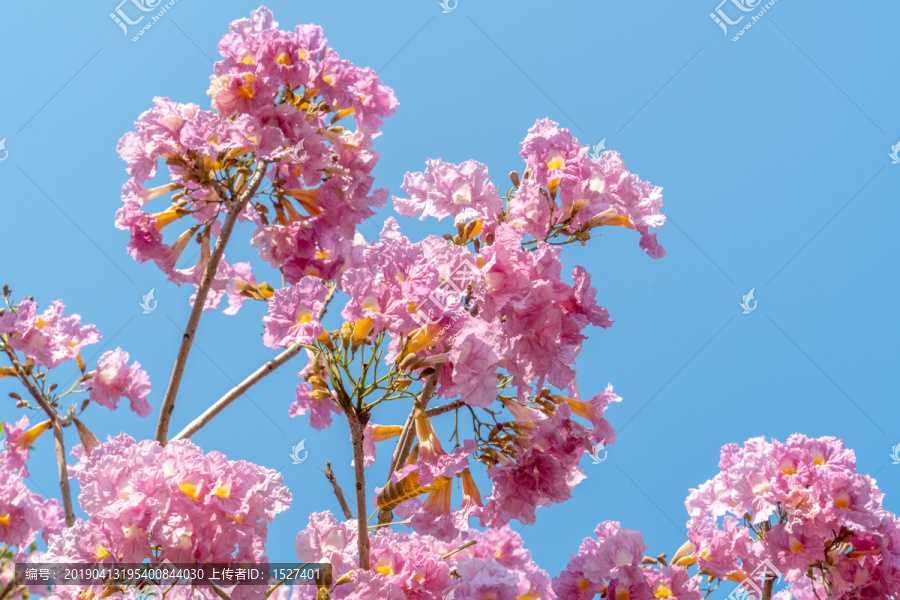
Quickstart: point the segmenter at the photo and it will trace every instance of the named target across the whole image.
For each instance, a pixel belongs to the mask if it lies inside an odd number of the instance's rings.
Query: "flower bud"
[[[326,331],[322,331],[324,332],[317,337],[317,341],[330,350],[333,351],[336,349],[332,341],[330,333]]]
[[[349,348],[350,344],[351,337],[353,333],[353,325],[348,322],[344,322],[341,327],[340,332],[341,337],[342,341],[342,345],[345,350]]]
[[[399,366],[399,371],[405,371],[413,368],[418,361],[419,360],[417,354],[413,352],[405,356],[401,362]]]
[[[520,185],[520,181],[518,173],[514,170],[509,173],[510,180],[512,181],[512,182],[515,188],[518,188]]]
[[[314,389],[309,393],[309,397],[318,400],[320,400],[332,397],[331,393],[327,390],[323,389]]]
[[[317,387],[327,388],[328,384],[320,375],[313,374],[306,380],[311,384]]]

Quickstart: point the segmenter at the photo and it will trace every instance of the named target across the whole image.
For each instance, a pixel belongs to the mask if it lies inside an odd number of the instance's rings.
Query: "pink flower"
[[[21,439],[28,422],[24,417],[12,430],[4,426],[7,433],[7,449],[0,453],[0,543],[10,547],[16,547],[20,552],[25,551],[40,532],[45,543],[51,534],[59,533],[65,528],[62,507],[56,499],[45,499],[30,490],[24,481],[27,475],[22,456],[12,450],[16,442],[10,442],[11,431],[13,437]]]
[[[81,445],[71,452],[79,461],[69,471],[79,479],[81,490],[78,502],[89,518],[66,533],[49,541],[48,562],[82,561],[97,562],[141,562],[151,556],[150,541],[160,548],[160,558],[177,562],[263,562],[268,525],[290,505],[291,497],[279,473],[242,461],[229,461],[219,452],[205,453],[187,440],[172,441],[162,448],[154,441],[136,442],[124,433],[94,448],[88,456]]]
[[[687,574],[686,569],[675,567],[663,567],[659,569],[649,568],[642,569],[651,593],[652,598],[670,598],[674,600],[700,600],[705,597],[700,592],[700,588],[698,582]]]
[[[10,423],[3,423],[3,429],[6,436],[4,442],[6,447],[0,453],[0,463],[4,464],[10,471],[18,471],[23,478],[28,478],[26,462],[29,456],[29,450],[36,438],[48,428],[45,423],[30,429],[30,423],[27,416],[23,416],[14,425]]]
[[[369,422],[364,429],[364,440],[363,444],[364,454],[364,466],[368,467],[375,463],[376,456],[376,443],[397,437],[401,434],[403,427],[398,425],[394,425],[386,426]],[[351,467],[355,463],[351,461]]]
[[[857,473],[853,453],[844,449],[842,442],[833,438],[811,439],[796,433],[785,443],[757,438],[749,440],[742,446],[730,444],[723,447],[719,463],[720,473],[690,494],[686,502],[690,517],[688,537],[696,549],[698,565],[720,577],[727,576],[738,582],[767,560],[783,573],[795,597],[804,599],[814,597],[813,586],[820,591],[824,580],[836,598],[880,598],[900,590],[900,580],[893,574],[896,568],[882,569],[882,561],[900,565],[900,536],[897,532],[896,517],[882,506],[883,495],[871,478]],[[812,566],[815,583],[809,583],[808,574]],[[759,532],[751,535],[750,524]],[[721,527],[718,518],[724,514]]]
[[[326,396],[322,398],[316,398],[310,395],[315,390],[308,382],[302,382],[296,389],[296,399],[289,409],[289,416],[294,417],[310,413],[310,424],[313,428],[321,430],[330,426],[332,422],[332,413],[340,414],[341,410],[337,405],[334,396]]]
[[[521,156],[525,159],[527,167],[538,184],[544,186],[548,185],[551,180],[560,178],[567,169],[577,164],[580,154],[586,153],[586,148],[582,148],[568,129],[558,129],[558,124],[548,119],[537,120],[535,125],[529,130],[525,139],[521,144]]]
[[[593,447],[589,430],[569,419],[570,411],[564,403],[558,409],[554,416],[536,422],[512,423],[510,427],[524,431],[532,430],[526,446],[517,448],[515,460],[488,468],[488,475],[493,482],[493,488],[481,518],[481,525],[495,527],[516,519],[526,524],[534,524],[536,508],[566,501],[571,497],[571,491],[585,476],[578,466],[581,457]]]
[[[0,323],[0,333],[10,333],[9,346],[21,352],[26,357],[34,359],[38,365],[53,368],[69,360],[80,360],[80,352],[84,346],[99,342],[100,335],[96,327],[92,325],[81,326],[81,317],[77,315],[63,316],[65,306],[61,300],[54,301],[49,308],[38,316],[36,312],[37,306],[32,300],[25,299],[19,304],[14,312],[7,312]]]
[[[265,327],[264,342],[266,346],[274,349],[286,347],[293,343],[312,344],[323,331],[317,315],[324,305],[328,292],[321,279],[314,277],[304,277],[300,282],[276,291],[269,301],[268,314],[264,319]]]
[[[370,598],[372,591],[379,590],[377,598],[390,598],[392,594],[398,594],[398,598],[421,600],[443,600],[451,585],[450,569],[448,564],[426,544],[415,538],[395,533],[389,528],[383,528],[371,537],[371,560],[372,570],[368,572],[356,572],[357,592],[347,598]]]
[[[116,351],[107,351],[100,357],[94,377],[82,384],[90,389],[89,399],[109,408],[115,411],[119,399],[124,396],[129,399],[132,411],[143,417],[147,416],[153,411],[147,401],[147,397],[151,391],[151,385],[147,373],[140,369],[140,363],[136,361],[129,367],[127,363],[130,357],[128,353],[116,347]]]
[[[339,523],[331,513],[327,512],[311,513],[308,526],[296,536],[295,546],[298,558],[305,561],[318,561],[331,563],[334,570],[334,577],[338,578],[348,571],[358,567],[354,558],[357,548],[357,526],[355,520],[347,521]]]
[[[726,516],[723,521],[722,529],[718,529],[714,518],[708,518],[692,520],[690,524],[689,537],[695,547],[698,563],[701,569],[709,570],[718,578],[723,579],[728,575],[740,570],[740,561],[747,559],[750,555],[751,538],[749,528],[740,525],[738,520],[731,516]]]
[[[484,165],[473,160],[468,160],[457,166],[438,160],[427,160],[425,173],[406,173],[402,189],[411,198],[405,199],[394,197],[395,209],[404,216],[420,215],[420,221],[431,215],[439,220],[447,216],[453,217],[455,225],[465,224],[473,220],[484,222],[495,222],[503,206],[495,187],[489,180],[487,169]]]
[[[457,568],[457,573],[461,581],[453,596],[454,600],[480,600],[484,598],[490,598],[496,600],[516,600],[520,597],[519,592],[519,577],[517,573],[506,569],[494,561],[489,561],[479,558],[474,558],[460,564]]]

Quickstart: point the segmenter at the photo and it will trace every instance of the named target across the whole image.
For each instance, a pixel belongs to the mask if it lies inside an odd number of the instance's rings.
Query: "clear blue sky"
[[[715,474],[720,445],[763,434],[783,439],[793,432],[843,437],[857,454],[860,471],[876,475],[890,510],[900,512],[900,465],[892,465],[888,452],[899,442],[897,272],[893,224],[900,170],[887,155],[900,138],[900,78],[895,63],[900,4],[878,0],[861,10],[833,0],[813,4],[780,0],[735,43],[709,18],[717,0],[479,3],[463,0],[447,15],[434,0],[389,2],[269,2],[283,28],[310,22],[321,24],[332,46],[346,59],[378,69],[401,103],[379,140],[378,184],[398,194],[404,171],[422,169],[428,157],[460,162],[471,157],[487,164],[502,189],[509,170],[521,168],[517,145],[536,118],[552,117],[585,142],[620,151],[629,169],[664,189],[666,224],[659,237],[669,256],[653,262],[639,250],[634,232],[615,231],[583,248],[567,248],[565,262],[585,264],[616,324],[608,331],[593,330],[578,362],[582,390],[593,394],[611,380],[624,401],[606,413],[621,435],[601,466],[583,462],[588,475],[569,504],[544,509],[522,533],[539,563],[554,576],[599,520],[612,519],[644,532],[652,553],[672,552],[683,542],[686,492]],[[44,305],[57,297],[102,331],[107,350],[120,344],[149,371],[155,389],[149,401],[158,408],[187,314],[190,289],[170,286],[153,266],[135,264],[125,252],[127,234],[112,227],[125,172],[114,146],[156,94],[209,107],[206,92],[217,43],[230,21],[247,15],[256,2],[180,0],[135,44],[107,16],[116,6],[110,3],[2,4],[0,34],[5,47],[4,93],[0,95],[0,132],[9,154],[0,167],[0,204],[5,252],[0,279]],[[318,435],[304,420],[287,418],[300,361],[268,378],[194,439],[201,447],[282,470],[296,500],[271,531],[269,553],[273,559],[292,560],[294,535],[311,511],[337,508],[320,470],[328,458],[349,488],[349,447],[344,423]],[[174,416],[174,432],[273,354],[260,343],[262,305],[247,304],[238,317],[205,314]],[[123,430],[139,438],[151,437],[156,420],[94,406],[86,419],[101,439]],[[34,488],[57,494],[50,438],[41,441],[31,465]],[[229,259],[254,257],[247,230],[238,230]],[[311,456],[303,465],[290,465],[289,447],[305,437]],[[137,303],[153,287],[159,308],[144,316]],[[738,302],[753,287],[759,308],[745,316]],[[430,230],[401,219],[407,235],[417,239]],[[373,240],[388,210],[361,229]],[[0,408],[0,419],[16,418],[11,400]],[[379,485],[387,468],[381,460],[371,472]],[[739,14],[730,2],[721,9],[734,18]]]

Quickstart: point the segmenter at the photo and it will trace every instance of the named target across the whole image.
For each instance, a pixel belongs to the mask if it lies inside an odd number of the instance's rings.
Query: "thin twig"
[[[214,593],[218,596],[223,600],[232,600],[230,596],[224,590],[214,583],[210,581],[210,585]]]
[[[476,544],[478,540],[472,540],[448,553],[444,555],[440,558],[445,559],[455,554]]]
[[[460,399],[441,406],[435,407],[426,411],[426,416],[430,418],[458,409],[465,405],[465,402]]]
[[[333,487],[334,493],[339,503],[343,513],[346,519],[351,520],[353,517],[352,513],[347,503],[342,490],[336,479],[336,477],[331,468],[330,462],[326,462],[325,476],[331,483]]]
[[[60,484],[66,523],[67,527],[71,527],[75,524],[75,520],[66,461],[66,453],[62,428],[59,416],[55,409],[49,404],[42,393],[29,378],[25,368],[20,362],[13,350],[4,344],[4,348],[17,374],[18,378],[47,415],[50,420],[53,429]]]
[[[369,554],[370,547],[366,515],[367,508],[364,467],[364,459],[363,440],[365,424],[361,422],[355,408],[347,400],[344,404],[350,428],[353,445],[355,472],[355,481],[357,508],[359,564],[361,569],[368,570],[370,565]]]
[[[401,468],[406,461],[412,448],[414,437],[415,439],[414,427],[416,410],[415,405],[409,415],[402,431],[392,458],[388,481],[389,481],[394,472]],[[426,381],[420,394],[418,400],[422,407],[427,407],[428,402],[433,394],[444,363],[441,363]],[[393,520],[393,511],[389,509],[382,509],[378,514],[377,524],[382,527]]]
[[[230,390],[175,436],[171,440],[188,439],[208,423],[213,418],[257,383],[298,354],[305,348],[302,344],[291,344],[277,356],[260,367],[239,384]],[[329,285],[330,290],[325,303],[319,312],[318,319],[320,320],[324,315],[336,289],[335,285]]]
[[[218,266],[239,214],[259,188],[269,163],[263,160],[258,163],[256,171],[245,188],[230,205],[216,242],[215,248],[211,254],[196,294],[195,301],[177,355],[166,393],[161,406],[155,439],[162,445],[166,445],[169,426],[177,394],[207,296],[217,271]],[[221,199],[228,205],[228,199]]]

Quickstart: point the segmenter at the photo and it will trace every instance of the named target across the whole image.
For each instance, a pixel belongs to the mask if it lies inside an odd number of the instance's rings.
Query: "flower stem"
[[[67,469],[65,448],[62,428],[58,414],[45,398],[43,394],[29,377],[24,366],[20,362],[12,349],[4,344],[4,349],[17,373],[17,377],[23,384],[31,395],[45,412],[50,420],[54,435],[55,445],[55,450],[58,466],[60,485],[65,516],[66,527],[72,527],[75,522],[75,518]]]
[[[216,274],[221,259],[239,214],[259,188],[269,163],[263,160],[258,163],[256,171],[242,192],[230,202],[225,200],[228,210],[216,242],[215,248],[211,254],[197,291],[195,301],[177,355],[166,393],[161,406],[155,437],[162,446],[167,443],[168,430],[176,398],[206,299]]]

